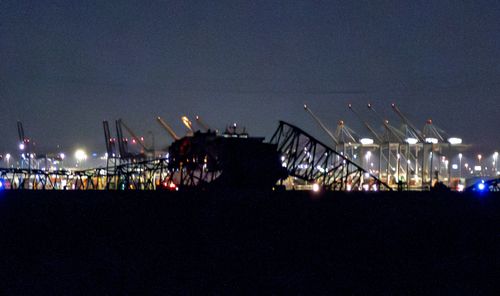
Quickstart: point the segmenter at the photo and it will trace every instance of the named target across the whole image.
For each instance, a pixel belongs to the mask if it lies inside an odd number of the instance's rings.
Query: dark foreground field
[[[497,287],[500,262],[500,196],[420,193],[352,194],[328,193],[320,198],[305,192],[259,193],[254,192],[182,193],[136,192],[9,192],[0,192],[0,293],[11,295],[56,295],[95,294],[99,295],[236,294],[243,292],[289,294],[326,294],[334,292],[341,294],[442,294],[457,295],[486,294]]]

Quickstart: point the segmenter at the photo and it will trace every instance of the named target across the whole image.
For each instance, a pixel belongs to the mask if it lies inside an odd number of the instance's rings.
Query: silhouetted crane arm
[[[22,122],[18,121],[17,120],[17,124],[19,140],[20,143],[24,143],[25,141],[24,129],[23,128]]]
[[[149,151],[149,150],[144,144],[138,136],[124,123],[122,119],[119,119],[120,124],[124,127],[127,131],[143,149],[145,151]]]
[[[393,102],[391,105],[391,106],[395,113],[402,119],[404,123],[408,125],[419,139],[422,142],[424,142],[424,138],[421,134],[407,118],[403,114],[399,109]]]
[[[192,123],[187,116],[182,116],[181,119],[183,123],[188,129],[189,131],[193,132]]]
[[[197,124],[203,128],[205,132],[209,130],[211,128],[201,120],[200,116],[196,115],[195,119],[196,119]]]
[[[374,136],[378,143],[382,143],[383,142],[382,138],[378,135],[370,124],[364,120],[362,118],[356,110],[355,111],[350,103],[348,106],[348,107],[358,118],[364,125],[372,134]]]
[[[104,122],[103,120],[103,125],[105,140],[107,154],[111,156],[114,152],[114,143],[110,133],[108,120],[107,122],[106,119]]]
[[[162,118],[158,116],[157,119],[157,120],[161,126],[165,129],[174,140],[178,140],[180,139],[173,130]]]
[[[333,134],[322,122],[312,111],[308,106],[304,104],[304,108],[311,116],[317,123],[330,137],[334,142],[337,146],[339,143],[339,142]]]
[[[389,121],[381,116],[369,102],[367,105],[368,109],[369,109],[372,111],[381,119],[386,130],[400,141],[402,142],[405,140],[404,137],[401,136],[401,134],[397,133],[397,129],[389,125]]]

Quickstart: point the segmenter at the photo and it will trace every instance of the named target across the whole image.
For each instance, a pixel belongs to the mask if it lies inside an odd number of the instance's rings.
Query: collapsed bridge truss
[[[328,190],[342,191],[359,190],[392,190],[389,186],[341,154],[316,139],[301,129],[284,121],[280,121],[278,128],[272,137],[270,142],[278,145],[278,150],[282,156],[281,160],[283,165],[287,170],[290,176],[298,178],[308,182],[315,183]]]
[[[167,178],[170,174],[167,167],[168,161],[165,157],[156,159],[134,162],[132,161],[108,167],[74,171],[64,170],[47,171],[35,169],[0,168],[0,186],[4,189],[58,190],[148,190],[154,190],[167,187],[168,183],[166,183]]]

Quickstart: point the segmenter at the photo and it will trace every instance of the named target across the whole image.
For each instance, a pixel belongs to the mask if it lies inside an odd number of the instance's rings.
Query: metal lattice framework
[[[98,168],[76,171],[59,170],[55,171],[51,171],[28,169],[4,168],[0,169],[0,178],[5,189],[57,190],[71,189],[77,190],[153,190],[166,187],[166,182],[170,173],[167,166],[169,161],[165,158],[156,158],[158,159],[146,160],[137,162],[133,161],[129,161],[115,166],[104,168]]]
[[[319,141],[301,129],[284,121],[280,121],[278,128],[272,137],[270,142],[278,145],[278,150],[282,155],[283,166],[287,168],[289,175],[303,180],[309,182],[313,182],[324,187],[326,189],[339,191],[358,190],[391,190],[391,188],[371,174],[333,149]]]
[[[50,172],[42,170],[36,169],[8,168],[0,168],[0,178],[2,181],[2,186],[6,189],[39,189],[43,190],[48,189],[64,189],[62,184],[70,183],[71,175],[68,171],[60,170],[62,171],[54,171]]]

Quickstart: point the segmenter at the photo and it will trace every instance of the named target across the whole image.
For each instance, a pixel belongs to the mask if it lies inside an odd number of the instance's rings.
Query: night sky
[[[369,134],[346,107],[349,101],[375,125],[375,117],[368,114],[365,105],[370,102],[396,126],[399,122],[389,106],[393,101],[420,129],[428,118],[451,135],[463,137],[466,143],[473,143],[486,152],[500,147],[500,1],[289,1],[83,1],[79,0],[43,1],[2,0],[0,6],[0,152],[15,151],[17,144],[16,120],[22,120],[27,135],[36,141],[38,152],[70,150],[78,146],[104,153],[103,118],[112,121],[120,117],[140,135],[154,132],[158,148],[171,141],[154,119],[159,114],[181,135],[185,132],[179,117],[199,114],[212,127],[221,129],[234,122],[246,127],[251,135],[271,137],[280,120],[290,121],[320,138],[326,138],[302,107],[305,102],[332,130],[340,118],[364,137]]]

